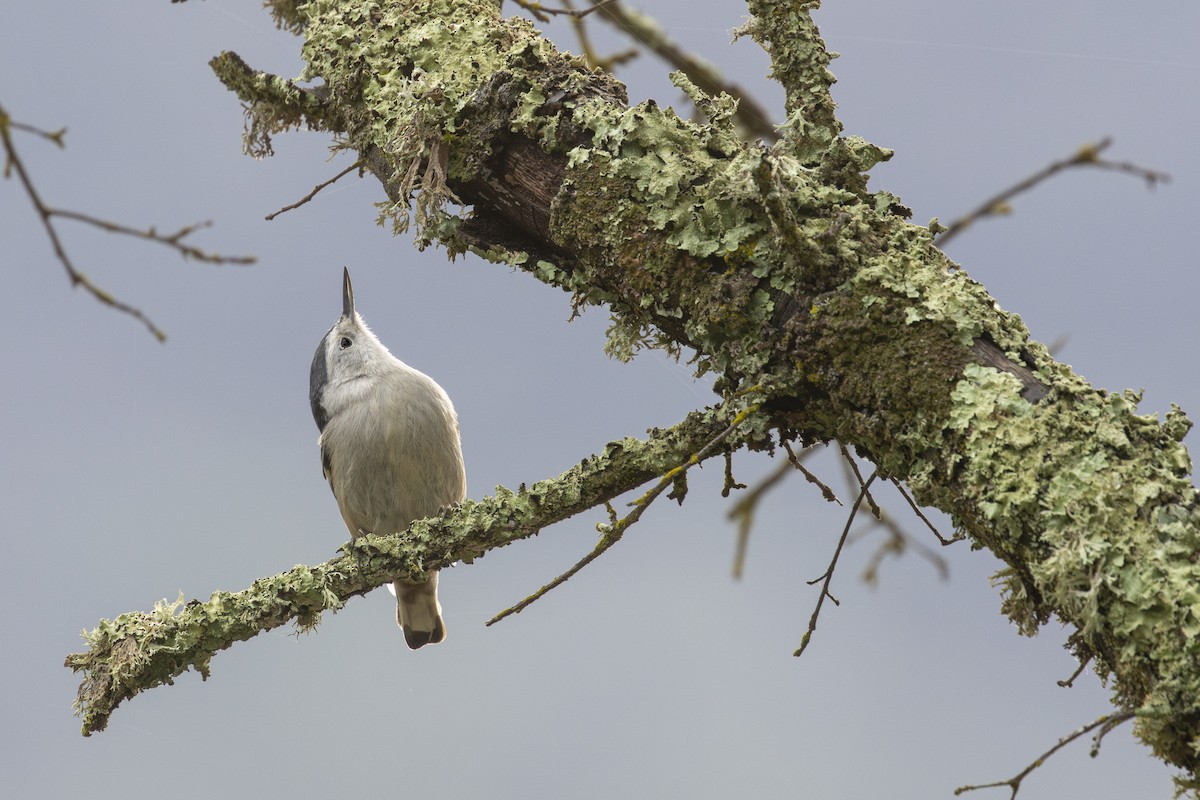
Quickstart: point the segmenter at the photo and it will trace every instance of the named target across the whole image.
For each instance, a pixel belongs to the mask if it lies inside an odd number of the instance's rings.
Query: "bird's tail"
[[[397,621],[403,631],[408,648],[415,650],[427,644],[438,644],[445,639],[445,627],[437,594],[438,572],[430,572],[427,581],[420,583],[397,581],[393,585],[397,600]]]

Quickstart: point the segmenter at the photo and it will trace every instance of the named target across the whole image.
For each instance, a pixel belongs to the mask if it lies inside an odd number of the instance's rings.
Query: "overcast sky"
[[[352,269],[359,309],[396,355],[439,380],[459,408],[471,498],[557,474],[612,439],[671,424],[715,398],[687,369],[653,353],[624,365],[604,359],[602,308],[568,325],[569,297],[526,276],[469,256],[453,262],[374,225],[379,183],[350,177],[271,223],[262,219],[349,164],[346,154],[327,162],[329,137],[305,132],[276,136],[276,157],[257,162],[241,155],[242,109],[205,65],[220,50],[234,49],[256,68],[298,74],[300,39],[279,31],[252,0],[7,3],[0,31],[0,103],[20,122],[69,129],[66,151],[16,133],[23,160],[47,203],[164,231],[211,218],[195,244],[260,259],[252,268],[184,263],[170,250],[60,222],[68,252],[97,283],[143,310],[171,336],[160,345],[136,322],[72,290],[17,182],[0,183],[0,314],[9,333],[3,382],[2,514],[0,777],[8,797],[363,797],[532,798],[692,797],[950,798],[956,786],[1011,777],[1063,735],[1107,711],[1107,692],[1089,671],[1070,690],[1055,686],[1075,669],[1056,624],[1025,640],[1003,618],[988,579],[998,562],[961,544],[944,550],[949,579],[916,551],[885,561],[874,589],[859,579],[883,538],[869,534],[845,553],[810,649],[793,659],[826,566],[845,516],[797,477],[770,494],[757,519],[743,581],[729,578],[734,539],[716,463],[695,473],[683,508],[660,501],[615,549],[519,616],[487,629],[483,621],[567,568],[595,544],[596,511],[441,576],[448,641],[414,653],[406,649],[385,590],[354,601],[307,637],[279,629],[216,655],[208,682],[191,673],[122,705],[106,731],[84,740],[70,706],[79,679],[60,665],[84,627],[168,597],[201,598],[334,553],[347,536],[321,471],[307,396],[308,365],[317,342],[340,312],[340,267]],[[1100,387],[1146,387],[1145,411],[1198,410],[1195,215],[1200,203],[1198,4],[1005,1],[829,2],[816,18],[834,51],[835,95],[846,130],[897,152],[871,179],[913,208],[915,221],[947,220],[1085,142],[1112,135],[1111,155],[1171,173],[1173,182],[1152,192],[1130,176],[1095,170],[1066,173],[1016,201],[1012,217],[979,223],[948,251],[1044,342],[1070,337],[1059,356]],[[1026,780],[1020,798],[1170,798],[1170,774],[1124,728],[1109,736],[1097,761],[1080,741]],[[751,41],[729,42],[747,12],[739,1],[641,2],[684,46],[716,64],[780,115],[780,90],[766,81],[767,60]],[[680,104],[663,64],[646,55],[620,71],[633,99]],[[762,458],[737,456],[736,477],[752,484],[774,467]],[[922,544],[934,544],[896,498],[884,498]],[[595,37],[611,50],[627,44],[594,20]],[[813,462],[844,493],[837,461]],[[578,49],[564,24],[551,31],[563,48]],[[974,795],[1004,800],[1004,788]]]

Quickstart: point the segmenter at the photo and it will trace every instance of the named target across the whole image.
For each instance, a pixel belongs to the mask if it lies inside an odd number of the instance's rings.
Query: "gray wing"
[[[330,450],[323,441],[320,444],[320,453],[323,476],[328,481],[332,491],[334,487],[333,482],[332,455]]]

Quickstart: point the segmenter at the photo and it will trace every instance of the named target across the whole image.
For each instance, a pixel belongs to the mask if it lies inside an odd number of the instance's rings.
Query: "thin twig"
[[[738,99],[738,107],[732,118],[746,131],[770,143],[778,140],[779,134],[767,111],[739,86],[725,81],[716,68],[682,49],[667,36],[662,26],[642,12],[628,9],[614,0],[588,0],[596,7],[603,7],[598,17],[620,29],[635,41],[678,70],[684,72],[693,83],[708,95],[715,96],[724,93]]]
[[[65,148],[65,136],[68,130],[64,127],[54,131],[49,131],[27,124],[9,120],[8,124],[13,129],[32,134],[48,140],[54,143],[61,149]]]
[[[1123,712],[1125,713],[1113,716],[1104,723],[1096,732],[1093,737],[1093,742],[1092,746],[1089,750],[1089,756],[1094,759],[1098,756],[1102,741],[1105,736],[1114,729],[1135,715],[1134,712]]]
[[[923,513],[919,507],[900,482],[896,478],[891,478],[890,481],[897,489],[916,515],[930,530],[938,540],[942,546],[947,546],[964,539],[965,535],[960,532],[956,532],[954,536],[949,538],[943,537],[933,524]]]
[[[81,286],[101,302],[142,322],[158,341],[165,341],[167,335],[139,310],[118,300],[95,284],[83,273],[76,269],[70,260],[51,220],[51,216],[32,183],[17,153],[9,132],[9,119],[7,113],[0,106],[0,134],[6,153],[6,175],[10,168],[15,171],[29,198],[40,218],[56,255],[66,270],[73,286]]]
[[[41,136],[62,146],[66,128],[51,132],[11,121],[5,109],[0,105],[0,141],[4,146],[6,160],[4,174],[6,178],[14,171],[45,228],[55,255],[65,268],[72,286],[81,287],[102,303],[141,322],[159,342],[165,341],[167,335],[139,309],[119,300],[97,285],[71,261],[53,223],[55,217],[79,221],[106,231],[146,239],[174,248],[185,257],[215,263],[253,263],[254,257],[227,257],[209,253],[185,243],[182,239],[199,228],[207,227],[210,223],[188,226],[170,235],[159,235],[154,228],[139,230],[71,210],[50,207],[43,201],[18,154],[11,137],[11,130],[15,129]]]
[[[1116,162],[1100,158],[1100,154],[1112,144],[1112,139],[1107,137],[1095,144],[1085,144],[1074,155],[1054,162],[1019,182],[986,200],[978,207],[941,230],[935,242],[940,248],[976,221],[984,217],[1007,214],[1011,212],[1010,200],[1017,195],[1027,191],[1061,171],[1075,167],[1088,166],[1128,173],[1141,178],[1147,182],[1149,189],[1171,180],[1169,175],[1128,162]]]
[[[213,222],[206,221],[183,227],[171,234],[161,234],[153,227],[146,229],[137,229],[72,210],[49,208],[47,212],[49,216],[69,219],[91,225],[107,232],[121,234],[144,239],[168,246],[176,250],[185,258],[215,264],[237,264],[241,265],[254,263],[257,259],[252,256],[226,256],[219,254],[210,253],[183,241],[184,238],[199,230],[211,227]]]
[[[738,99],[738,106],[733,117],[744,130],[769,142],[777,141],[779,134],[767,111],[740,86],[725,82],[716,68],[682,49],[667,36],[663,28],[643,12],[625,9],[618,0],[589,0],[591,7],[581,10],[575,9],[572,0],[562,0],[565,8],[550,8],[535,0],[513,0],[540,22],[549,23],[551,16],[566,16],[570,18],[586,60],[594,67],[609,71],[639,55],[637,49],[626,50],[604,58],[599,57],[592,46],[583,23],[584,18],[598,10],[603,10],[599,17],[618,28],[636,42],[675,68],[684,72],[693,83],[711,97],[724,93]]]
[[[542,23],[549,22],[551,16],[567,16],[576,19],[581,19],[617,0],[601,0],[587,9],[575,10],[570,0],[564,0],[565,8],[555,8],[547,7],[536,0],[513,0],[518,6],[530,12],[533,17]]]
[[[791,448],[790,444],[787,440],[780,442],[788,454],[790,462],[805,476],[807,481],[815,485],[821,490],[823,498],[828,502],[833,502],[842,507],[843,504],[833,491],[802,464],[800,460]],[[807,452],[812,448],[805,448],[803,452]]]
[[[802,638],[799,648],[792,654],[796,657],[800,657],[811,641],[825,598],[829,597],[835,605],[839,604],[829,591],[829,587],[841,552],[845,544],[855,516],[864,499],[868,494],[869,486],[879,474],[876,470],[862,485],[852,506],[845,525],[830,563],[824,574],[808,582],[810,585],[823,580],[821,591],[817,602],[809,621],[807,629]]]
[[[296,202],[285,206],[265,217],[265,221],[271,221],[278,216],[288,211],[293,210],[307,203],[315,198],[316,194],[334,183],[362,164],[361,158],[359,159],[330,179],[317,185],[307,194]]]
[[[1102,728],[1096,735],[1091,753],[1093,757],[1098,753],[1100,741],[1111,730],[1135,716],[1135,712],[1126,711],[1115,715],[1105,715],[1059,739],[1056,744],[1033,761],[1018,774],[1009,779],[986,784],[961,786],[954,790],[955,795],[979,789],[1007,786],[1011,789],[1010,800],[1016,798],[1022,782],[1028,775],[1041,766],[1051,756],[1061,748],[1096,728]]]
[[[722,498],[727,498],[733,490],[747,489],[747,485],[739,482],[735,479],[733,472],[732,459],[733,454],[732,451],[726,451],[724,455],[725,468],[724,481],[721,493]]]
[[[851,542],[867,534],[877,526],[883,525],[890,537],[876,548],[863,571],[863,580],[872,586],[877,583],[879,567],[885,557],[890,554],[901,555],[907,546],[912,546],[934,566],[942,580],[946,580],[950,574],[946,560],[918,539],[906,533],[894,518],[883,510],[879,508],[879,515],[861,531],[851,536]],[[895,478],[887,479],[894,485],[915,513],[934,534],[944,547],[962,538],[946,539],[936,530],[929,519],[924,515],[904,488]]]
[[[1087,658],[1081,661],[1078,667],[1068,679],[1064,680],[1060,680],[1056,682],[1058,686],[1065,688],[1072,688],[1075,680],[1082,674],[1091,660],[1091,656],[1088,656]]]
[[[630,504],[633,510],[624,517],[617,519],[615,511],[608,505],[610,521],[596,525],[602,535],[595,548],[569,569],[515,605],[500,612],[484,624],[490,626],[507,617],[520,612],[556,587],[564,583],[614,545],[621,539],[626,530],[638,521],[649,506],[668,486],[674,486],[678,478],[689,469],[709,457],[722,442],[751,414],[757,410],[758,405],[754,404],[738,413],[729,426],[715,436],[702,448],[683,463],[666,472],[651,489]]]
[[[845,445],[839,444],[840,451],[843,456],[845,461],[857,482],[859,486],[863,486],[863,477],[854,460]],[[882,511],[872,496],[868,492],[866,499],[872,515],[876,520],[882,520]]]

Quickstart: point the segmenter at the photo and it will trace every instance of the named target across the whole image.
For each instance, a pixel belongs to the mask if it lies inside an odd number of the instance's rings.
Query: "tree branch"
[[[558,53],[523,20],[500,18],[496,1],[420,0],[382,4],[360,0],[297,4],[275,0],[275,13],[292,30],[304,30],[308,77],[323,79],[329,106],[315,122],[337,130],[339,146],[354,149],[383,184],[398,220],[415,198],[430,210],[419,241],[442,243],[455,253],[470,249],[570,292],[574,305],[605,304],[613,311],[612,350],[628,354],[640,347],[691,348],[698,370],[717,373],[717,393],[727,397],[748,385],[761,387],[763,415],[788,438],[843,442],[874,462],[881,476],[905,481],[916,501],[949,512],[957,529],[1008,564],[999,580],[1003,611],[1027,634],[1056,617],[1071,627],[1070,646],[1110,681],[1121,713],[1138,711],[1137,733],[1164,760],[1196,774],[1200,757],[1191,744],[1200,737],[1200,511],[1182,438],[1192,423],[1176,408],[1163,421],[1137,413],[1138,394],[1099,391],[1054,359],[1026,328],[936,248],[929,228],[912,224],[898,197],[868,190],[865,172],[889,154],[857,138],[841,136],[830,98],[829,57],[809,16],[814,2],[752,2],[751,34],[766,45],[787,95],[786,141],[770,149],[741,141],[731,120],[721,113],[702,126],[649,102],[626,108],[621,85]],[[403,178],[431,158],[444,165],[445,185],[423,188]],[[473,207],[462,217],[449,212],[442,188]]]
[[[829,90],[836,80],[829,68],[831,57],[811,17],[811,12],[819,7],[821,0],[748,0],[747,5],[753,16],[738,32],[742,35],[749,35],[761,44],[771,57],[772,67],[771,76],[778,80],[785,90],[785,110],[788,118],[783,127],[785,145],[803,161],[810,161],[826,150],[839,137],[842,127],[835,114],[836,106]]]
[[[954,792],[956,796],[968,792],[986,788],[1010,787],[1010,800],[1015,800],[1024,779],[1044,764],[1046,760],[1066,745],[1095,729],[1100,728],[1095,736],[1091,756],[1096,757],[1104,735],[1135,716],[1133,712],[1124,712],[1116,715],[1105,715],[1059,739],[1057,743],[1025,767],[1021,772],[1009,779],[980,785],[967,785],[956,788]]]
[[[757,410],[757,406],[752,406],[737,414],[726,429],[717,434],[696,452],[688,455],[683,461],[667,471],[651,489],[631,503],[633,510],[619,519],[609,505],[610,522],[596,524],[602,535],[600,540],[592,550],[569,569],[528,597],[492,617],[485,625],[490,626],[511,615],[519,613],[553,589],[564,583],[621,540],[625,532],[640,519],[645,510],[669,487],[678,485],[690,468],[700,463],[718,452],[718,446],[729,438],[745,419]],[[674,496],[681,504],[684,497],[680,494]]]
[[[536,534],[545,527],[603,503],[674,468],[714,440],[728,426],[720,410],[693,413],[673,428],[652,430],[646,440],[625,439],[611,443],[560,476],[474,502],[468,501],[440,517],[415,522],[403,536],[364,536],[342,546],[342,554],[318,566],[298,566],[274,576],[260,579],[241,592],[215,592],[208,601],[160,602],[152,611],[125,613],[85,634],[87,651],[69,655],[64,665],[84,674],[74,708],[83,718],[84,736],[104,729],[112,712],[124,701],[147,689],[168,683],[191,668],[208,678],[212,656],[230,646],[295,620],[300,630],[315,627],[323,611],[340,609],[346,601],[402,576],[419,578],[425,571],[449,567],[456,562],[470,563],[490,550]]]
[[[937,239],[938,246],[943,249],[947,243],[976,221],[989,216],[1004,215],[1011,212],[1010,202],[1012,198],[1033,188],[1062,171],[1076,167],[1092,167],[1131,174],[1144,180],[1150,189],[1169,180],[1169,176],[1164,173],[1142,167],[1130,162],[1115,162],[1099,157],[1113,142],[1107,137],[1095,144],[1086,144],[1070,157],[1055,161],[1024,179],[989,198],[974,209],[944,228]]]
[[[848,513],[846,522],[826,571],[815,579],[807,582],[811,585],[821,581],[821,591],[798,649],[794,651],[793,656],[798,658],[806,650],[815,631],[824,600],[827,596],[836,606],[839,602],[834,598],[829,589],[840,555],[845,544],[853,521],[863,501],[868,495],[870,485],[878,475],[877,470],[864,482],[860,483],[860,490]]]
[[[243,136],[243,148],[245,153],[257,158],[273,155],[271,136],[306,124],[310,127],[336,131],[340,124],[326,103],[328,92],[322,87],[311,89],[300,87],[293,81],[253,69],[236,53],[225,51],[209,61],[210,67],[225,86],[235,92],[245,103],[246,126]]]
[[[14,171],[40,219],[56,256],[66,271],[72,286],[81,287],[100,302],[141,322],[160,343],[166,340],[166,334],[138,308],[119,300],[95,283],[73,263],[55,228],[54,218],[72,219],[108,232],[131,236],[162,244],[174,249],[185,257],[216,264],[230,263],[239,264],[254,263],[255,257],[233,257],[209,253],[182,240],[198,229],[210,226],[209,222],[184,227],[173,234],[161,235],[153,227],[144,230],[133,228],[79,212],[50,207],[41,198],[18,153],[11,136],[12,129],[28,132],[51,141],[60,147],[64,147],[65,128],[51,132],[12,121],[5,109],[0,105],[0,140],[5,156],[5,178]]]

